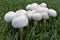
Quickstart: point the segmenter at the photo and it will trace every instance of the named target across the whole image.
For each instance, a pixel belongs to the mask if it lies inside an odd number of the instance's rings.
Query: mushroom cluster
[[[50,9],[48,8],[46,3],[36,4],[38,3],[31,3],[33,4],[29,4],[26,6],[27,14],[28,18],[31,19],[38,21],[43,20],[41,19],[48,20],[49,18],[50,17],[56,17],[57,16],[57,12],[53,9]]]
[[[36,4],[38,3],[31,3],[33,4],[29,4],[26,6],[26,10],[21,9],[16,11],[17,12],[10,11],[5,14],[4,19],[6,22],[12,22],[12,26],[15,28],[22,28],[27,26],[29,21],[30,20],[41,21],[42,19],[47,20],[50,18],[48,17],[56,17],[57,16],[57,12],[53,9],[50,9],[48,8],[46,3]]]

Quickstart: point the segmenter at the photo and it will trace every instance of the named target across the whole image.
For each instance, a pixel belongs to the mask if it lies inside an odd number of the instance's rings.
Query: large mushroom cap
[[[15,28],[19,28],[24,27],[28,25],[28,18],[24,15],[19,15],[19,16],[14,18],[12,21],[12,26]]]
[[[16,15],[27,15],[25,10],[21,9],[22,10],[17,10],[16,13]]]
[[[11,22],[12,20],[16,15],[13,11],[9,11],[6,15],[5,13],[4,20],[7,22]]]
[[[56,17],[57,16],[57,12],[53,9],[49,9],[48,13],[50,17]]]
[[[42,15],[39,13],[34,13],[32,17],[34,21],[35,20],[38,21],[42,20]]]

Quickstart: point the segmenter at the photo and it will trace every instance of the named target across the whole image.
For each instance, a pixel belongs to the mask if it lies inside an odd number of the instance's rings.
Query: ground
[[[30,3],[34,3],[35,2],[39,4],[43,2],[47,3],[49,8],[52,8],[56,10],[58,15],[57,16],[56,18],[51,18],[50,16],[50,19],[46,21],[44,20],[41,21],[36,23],[35,25],[35,22],[32,20],[31,22],[30,20],[29,27],[25,27],[24,30],[24,34],[23,39],[26,40],[60,40],[60,0],[0,0],[0,40],[20,40],[20,33],[19,29],[16,29],[12,27],[11,23],[8,23],[4,21],[4,15],[9,11],[15,11],[19,9],[25,9],[26,5]]]

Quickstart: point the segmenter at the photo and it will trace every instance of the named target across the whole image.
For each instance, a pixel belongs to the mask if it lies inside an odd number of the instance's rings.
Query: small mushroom
[[[56,17],[57,16],[57,12],[53,9],[49,9],[48,13],[50,17]]]
[[[45,3],[41,3],[40,6],[43,7],[47,7],[47,4]]]
[[[19,15],[15,17],[12,21],[12,26],[15,28],[20,28],[21,32],[20,30],[21,36],[20,34],[20,39],[23,40],[23,27],[27,26],[28,24],[28,18],[24,15]]]
[[[35,22],[34,23],[34,27],[36,28],[38,21],[41,21],[42,20],[42,16],[41,13],[37,13],[37,12],[33,14],[32,18]],[[34,29],[34,30],[35,30],[36,29]]]
[[[44,13],[40,13],[42,14],[42,18],[45,20],[43,20],[45,24],[47,19],[48,21],[49,17],[49,16],[47,12],[42,12]]]
[[[4,20],[7,22],[11,22],[16,15],[15,12],[11,11],[10,11],[6,13],[4,17]]]

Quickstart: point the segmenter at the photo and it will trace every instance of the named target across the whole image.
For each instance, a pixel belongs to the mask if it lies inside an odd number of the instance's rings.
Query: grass
[[[56,10],[58,15],[56,18],[51,18],[45,22],[44,21],[38,22],[37,23],[38,24],[34,24],[35,22],[32,20],[31,22],[30,20],[29,27],[25,27],[24,30],[24,35],[23,39],[26,40],[60,40],[60,0],[0,0],[0,40],[20,40],[20,35],[19,37],[20,33],[19,35],[19,30],[12,27],[11,23],[6,23],[4,20],[4,14],[5,16],[6,12],[11,11],[15,11],[19,9],[25,9],[26,5],[30,3],[34,3],[35,2],[39,4],[43,2],[47,3],[49,8],[52,8]]]

